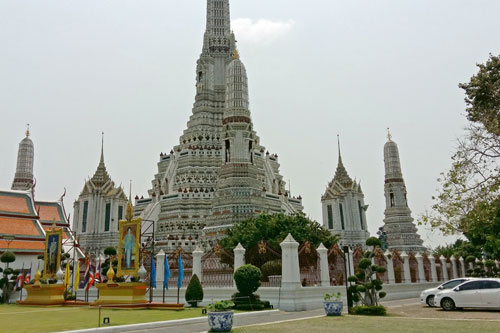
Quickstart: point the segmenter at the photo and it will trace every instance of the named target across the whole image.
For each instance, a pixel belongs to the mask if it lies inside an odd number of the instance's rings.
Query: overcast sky
[[[343,161],[351,177],[361,179],[368,210],[368,223],[373,234],[382,224],[384,204],[383,147],[388,126],[399,146],[410,206],[416,218],[431,206],[439,175],[449,167],[456,140],[465,125],[463,93],[457,86],[476,72],[475,63],[486,61],[489,53],[499,54],[500,1],[435,1],[231,0],[232,19],[240,53],[248,71],[252,119],[262,144],[271,152],[279,155],[282,176],[291,180],[292,195],[303,195],[306,214],[318,221],[322,221],[320,197],[334,174],[337,162],[336,134],[341,135]],[[145,195],[156,172],[160,152],[168,152],[176,145],[190,115],[195,93],[195,63],[200,53],[205,23],[206,0],[78,0],[0,0],[0,188],[10,189],[15,170],[18,143],[24,136],[25,124],[30,122],[35,151],[36,199],[56,200],[67,187],[66,210],[72,214],[72,204],[82,189],[86,178],[93,175],[99,161],[101,132],[105,131],[105,161],[112,180],[128,189],[129,180],[133,181],[133,195]],[[423,240],[433,247],[446,239],[420,227]]]

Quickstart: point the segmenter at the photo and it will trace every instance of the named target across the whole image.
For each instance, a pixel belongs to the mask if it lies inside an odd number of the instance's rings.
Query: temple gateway
[[[278,155],[269,153],[262,144],[254,129],[249,108],[248,87],[246,70],[237,50],[235,36],[231,30],[229,0],[207,0],[207,21],[202,52],[196,66],[196,94],[191,116],[178,144],[167,154],[160,154],[157,171],[147,198],[136,198],[134,210],[136,215],[144,219],[157,221],[157,244],[165,249],[181,246],[188,250],[194,249],[195,245],[211,246],[224,235],[225,230],[232,225],[262,212],[294,214],[303,210],[301,197],[291,197],[279,169]]]

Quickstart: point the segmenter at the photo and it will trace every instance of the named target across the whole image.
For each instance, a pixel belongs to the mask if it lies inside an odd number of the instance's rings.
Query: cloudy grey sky
[[[485,61],[490,53],[499,54],[500,1],[435,1],[231,0],[232,18],[241,56],[249,75],[251,110],[255,128],[266,148],[280,156],[281,171],[286,180],[290,179],[293,195],[303,195],[306,214],[321,222],[320,196],[334,173],[337,162],[336,135],[341,134],[343,160],[351,177],[361,179],[366,201],[369,205],[368,220],[372,234],[382,224],[384,204],[383,189],[383,147],[388,126],[399,145],[410,205],[416,218],[430,207],[439,174],[449,166],[456,139],[465,124],[463,94],[457,85],[468,80],[476,70],[475,63]],[[67,187],[66,210],[72,212],[72,204],[84,185],[84,179],[94,173],[99,160],[101,131],[105,131],[105,161],[113,180],[128,187],[129,180],[133,179],[133,194],[145,195],[155,172],[160,152],[168,152],[177,143],[190,115],[195,92],[195,62],[200,53],[205,22],[206,0],[78,0],[0,0],[0,188],[10,188],[15,169],[18,142],[23,138],[26,123],[30,123],[35,147],[35,175],[37,179],[37,199],[57,199]],[[442,237],[420,227],[426,245],[436,246]]]

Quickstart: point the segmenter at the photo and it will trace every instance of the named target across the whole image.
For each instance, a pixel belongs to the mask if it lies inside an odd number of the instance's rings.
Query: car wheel
[[[450,298],[444,298],[441,302],[441,307],[446,311],[450,311],[455,309],[455,305],[454,301]]]
[[[429,295],[431,296],[428,296],[426,300],[426,304],[430,307],[434,307],[435,306],[434,297],[435,299],[434,295]]]

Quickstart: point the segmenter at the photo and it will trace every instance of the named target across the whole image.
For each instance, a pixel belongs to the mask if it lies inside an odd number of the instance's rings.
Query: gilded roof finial
[[[25,126],[27,126],[26,135],[26,137],[29,137],[30,136],[30,132],[29,128],[30,124],[29,123]]]
[[[392,136],[390,130],[390,128],[387,128],[388,135],[387,136],[388,140],[391,141],[392,141]]]
[[[238,60],[239,60],[239,53],[237,49],[235,49],[233,53],[233,59]]]
[[[126,213],[125,217],[127,221],[132,221],[133,217],[134,217],[132,205],[131,201],[129,201],[128,204],[126,211]]]

